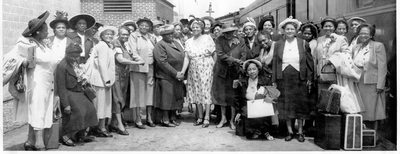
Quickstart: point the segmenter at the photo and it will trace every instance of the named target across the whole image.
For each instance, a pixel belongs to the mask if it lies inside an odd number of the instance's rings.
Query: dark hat
[[[219,26],[220,27],[222,28],[223,25],[224,24],[218,21],[216,21],[211,27],[211,29],[210,29],[213,34],[215,28]]]
[[[187,19],[181,19],[180,22],[182,25],[188,25],[189,24],[189,20]]]
[[[228,26],[228,24],[224,24],[222,27],[221,33],[230,32],[230,31],[234,31],[238,30],[238,27],[233,24],[229,24]]]
[[[69,23],[67,15],[68,17],[68,13],[66,12],[57,10],[56,13],[55,18],[54,20],[50,22],[50,26],[53,30],[54,29],[56,28],[56,24],[60,22],[65,23],[67,30],[69,27]]]
[[[323,19],[321,23],[321,27],[323,27],[326,22],[332,22],[334,25],[336,30],[337,26],[337,22],[335,18],[331,17],[327,17]]]
[[[137,22],[135,23],[139,26],[141,22],[147,22],[152,30],[153,24],[153,23],[149,18],[145,17],[143,18],[139,18]]]
[[[31,34],[39,29],[43,24],[48,17],[50,13],[47,11],[46,11],[38,17],[29,21],[28,23],[28,27],[26,28],[22,34],[24,37],[28,37],[32,35]]]
[[[82,52],[82,48],[81,47],[78,43],[74,42],[72,43],[71,43],[66,47],[65,52],[67,55],[74,54],[74,53],[76,54],[80,54]]]
[[[270,21],[273,27],[274,28],[275,28],[274,17],[271,15],[266,15],[268,16],[264,16],[259,23],[258,28],[258,29],[260,32],[263,28],[263,26],[266,21]]]
[[[87,29],[88,29],[95,25],[96,21],[94,17],[92,15],[86,14],[79,14],[77,15],[76,15],[69,20],[69,21],[71,25],[71,29],[76,30],[75,25],[76,27],[77,22],[81,19],[84,19],[85,20],[87,25]]]

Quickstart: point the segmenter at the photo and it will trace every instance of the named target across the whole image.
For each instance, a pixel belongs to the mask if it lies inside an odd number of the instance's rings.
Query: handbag
[[[17,91],[20,93],[21,93],[25,92],[26,88],[25,84],[24,83],[23,75],[21,75],[23,74],[19,75],[17,82],[15,82],[15,83],[14,87],[15,86]]]
[[[326,65],[322,66],[320,75],[318,79],[318,83],[327,84],[336,84],[337,82],[336,70],[334,66],[335,65],[329,64],[324,64]]]
[[[250,118],[259,118],[263,117],[274,116],[275,115],[274,110],[273,104],[269,102],[265,102],[264,99],[256,99],[258,100],[253,100],[247,101],[247,117]]]
[[[96,91],[94,89],[91,84],[87,84],[91,86],[84,86],[83,90],[86,97],[91,101],[97,97],[96,95]]]

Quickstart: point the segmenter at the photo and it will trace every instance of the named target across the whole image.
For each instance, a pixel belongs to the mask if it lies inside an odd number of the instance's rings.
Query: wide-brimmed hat
[[[279,29],[282,33],[284,32],[283,25],[284,27],[287,23],[291,22],[297,25],[297,30],[299,30],[301,25],[301,22],[299,20],[295,19],[291,16],[289,16],[289,17],[281,22],[278,27],[279,27]]]
[[[153,24],[153,23],[149,18],[145,17],[143,18],[139,18],[137,22],[135,23],[139,26],[141,22],[147,22],[152,30]]]
[[[264,17],[263,17],[259,23],[258,28],[259,31],[263,30],[263,26],[266,21],[270,21],[274,29],[275,28],[274,17],[272,15],[268,15]]]
[[[200,19],[204,20],[202,21],[207,20],[211,21],[211,26],[214,22],[215,24],[215,19],[210,16],[205,16]]]
[[[261,69],[262,67],[262,63],[259,61],[255,59],[251,59],[247,60],[244,62],[242,67],[244,71],[245,70],[246,72],[246,67],[247,63],[252,62],[253,62],[257,65],[258,69]]]
[[[160,33],[159,31],[160,35],[170,34],[174,32],[174,26],[169,24],[167,24],[160,27]]]
[[[75,25],[76,27],[77,22],[81,19],[84,19],[86,22],[87,29],[88,29],[95,25],[96,21],[94,17],[92,15],[86,14],[80,14],[76,15],[69,20],[69,21],[71,25],[71,29],[76,30]]]
[[[222,27],[221,33],[230,32],[230,31],[234,31],[238,30],[237,26],[236,26],[233,24],[224,24]]]
[[[331,17],[328,17],[324,18],[321,22],[321,27],[323,27],[326,22],[332,22],[334,25],[336,30],[337,26],[337,22],[335,18]]]
[[[47,11],[45,11],[45,12],[36,18],[31,20],[28,22],[28,26],[24,31],[22,34],[24,37],[28,37],[32,35],[31,34],[39,29],[46,20],[48,17],[50,13]]]
[[[349,19],[348,22],[349,23],[350,23],[354,20],[360,20],[364,22],[366,22],[366,20],[360,17],[353,17]]]
[[[56,24],[60,22],[65,23],[67,30],[69,27],[68,14],[67,12],[57,10],[55,15],[55,19],[54,20],[49,23],[51,24],[49,24],[52,29],[55,29],[56,28]]]
[[[106,30],[112,30],[114,33],[114,38],[117,36],[118,32],[118,28],[114,26],[102,26],[104,27],[100,27],[98,33],[97,34],[100,39],[101,37],[101,33],[105,31]]]

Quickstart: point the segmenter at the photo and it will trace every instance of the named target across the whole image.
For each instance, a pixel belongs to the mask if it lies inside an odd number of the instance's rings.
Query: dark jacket
[[[241,47],[241,54],[240,59],[243,61],[245,61],[249,59],[255,59],[260,60],[259,57],[261,49],[262,48],[261,45],[258,40],[257,36],[255,36],[254,41],[254,42],[251,48],[250,47],[248,39],[244,39],[242,40],[240,45]]]
[[[185,54],[184,50],[178,42],[174,41],[172,42],[174,43],[176,47],[174,47],[163,40],[160,40],[155,46],[154,50],[155,68],[155,77],[159,79],[172,80],[176,80],[176,76],[178,72],[182,70]]]
[[[86,62],[89,57],[90,51],[93,47],[94,45],[93,38],[89,36],[86,33],[85,36],[85,44],[83,45],[85,50],[85,57],[84,61],[80,61],[80,63],[86,63]],[[78,35],[76,31],[75,32],[67,33],[67,38],[68,36],[71,40],[76,42],[80,44],[81,43],[81,39],[79,35]]]
[[[68,91],[79,92],[83,92],[81,84],[77,82],[78,79],[72,65],[68,62],[67,58],[65,58],[58,64],[56,72],[57,90],[59,93],[60,100],[61,104],[61,109],[63,109],[68,106],[70,106],[69,98],[67,97],[70,97],[67,92]]]
[[[216,52],[218,56],[218,57],[215,68],[215,72],[218,76],[225,79],[228,73],[229,67],[234,67],[234,65],[239,65],[238,61],[240,57],[239,56],[238,54],[234,55],[231,53],[235,52],[232,50],[240,50],[240,43],[238,44],[232,44],[232,46],[229,46],[229,40],[225,39],[225,37],[223,36],[221,36],[217,38],[216,45]],[[237,78],[237,76],[236,76],[232,78]]]
[[[308,42],[305,41],[299,38],[297,38],[297,42],[299,54],[300,72],[300,79],[303,80],[313,80],[314,70],[314,66],[313,59],[311,54],[311,50],[309,46]],[[272,82],[277,82],[275,81],[283,78],[282,73],[282,63],[283,53],[285,45],[285,40],[281,40],[275,44],[274,51],[273,61],[273,65]]]
[[[248,82],[249,78],[247,77],[239,80],[240,84],[235,90],[235,94],[234,98],[236,113],[239,113],[244,116],[247,116],[247,104],[246,93],[248,86]],[[271,80],[263,75],[259,75],[258,78],[257,89],[258,89],[262,86],[268,86],[272,84]]]

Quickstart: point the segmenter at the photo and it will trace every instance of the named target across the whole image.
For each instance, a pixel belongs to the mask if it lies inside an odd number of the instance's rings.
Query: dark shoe
[[[106,131],[104,131],[98,130],[97,135],[97,137],[112,137],[114,136]]]
[[[300,142],[304,142],[305,141],[305,137],[304,134],[298,134],[298,141]]]
[[[23,146],[24,146],[25,151],[32,151],[34,147],[34,145],[33,145],[28,141],[26,141]]]
[[[202,128],[206,128],[209,127],[209,119],[203,119],[205,120],[203,122]],[[208,122],[204,122],[205,121],[206,121]]]
[[[117,131],[118,134],[123,135],[129,135],[129,132],[125,129],[124,131],[120,130]]]
[[[60,141],[63,145],[70,146],[76,146],[76,145],[70,138],[66,137],[62,137],[61,136]]]
[[[181,124],[175,121],[176,120],[171,120],[170,123],[176,125],[174,126],[179,126]]]
[[[198,126],[203,124],[202,118],[198,118],[200,119],[196,119],[198,120],[192,125],[197,126]]]
[[[285,137],[285,141],[291,141],[293,138],[293,133],[287,133],[289,134]]]
[[[135,127],[139,128],[140,129],[145,129],[144,125],[139,125],[135,123]]]
[[[121,130],[117,127],[110,125],[109,126],[109,130],[111,130],[110,133],[112,131],[118,133],[116,134],[125,135],[129,135],[129,134],[126,129],[123,131]]]
[[[160,123],[163,125],[161,126],[170,127],[175,127],[175,125],[168,123],[164,122]]]
[[[258,139],[260,137],[261,133],[262,132],[256,131],[252,134],[250,134],[246,135],[246,138],[249,139]]]
[[[33,146],[32,150],[35,151],[46,151],[46,148],[44,147],[39,147]]]
[[[156,125],[152,122],[146,122],[146,124],[150,127],[155,127]]]

